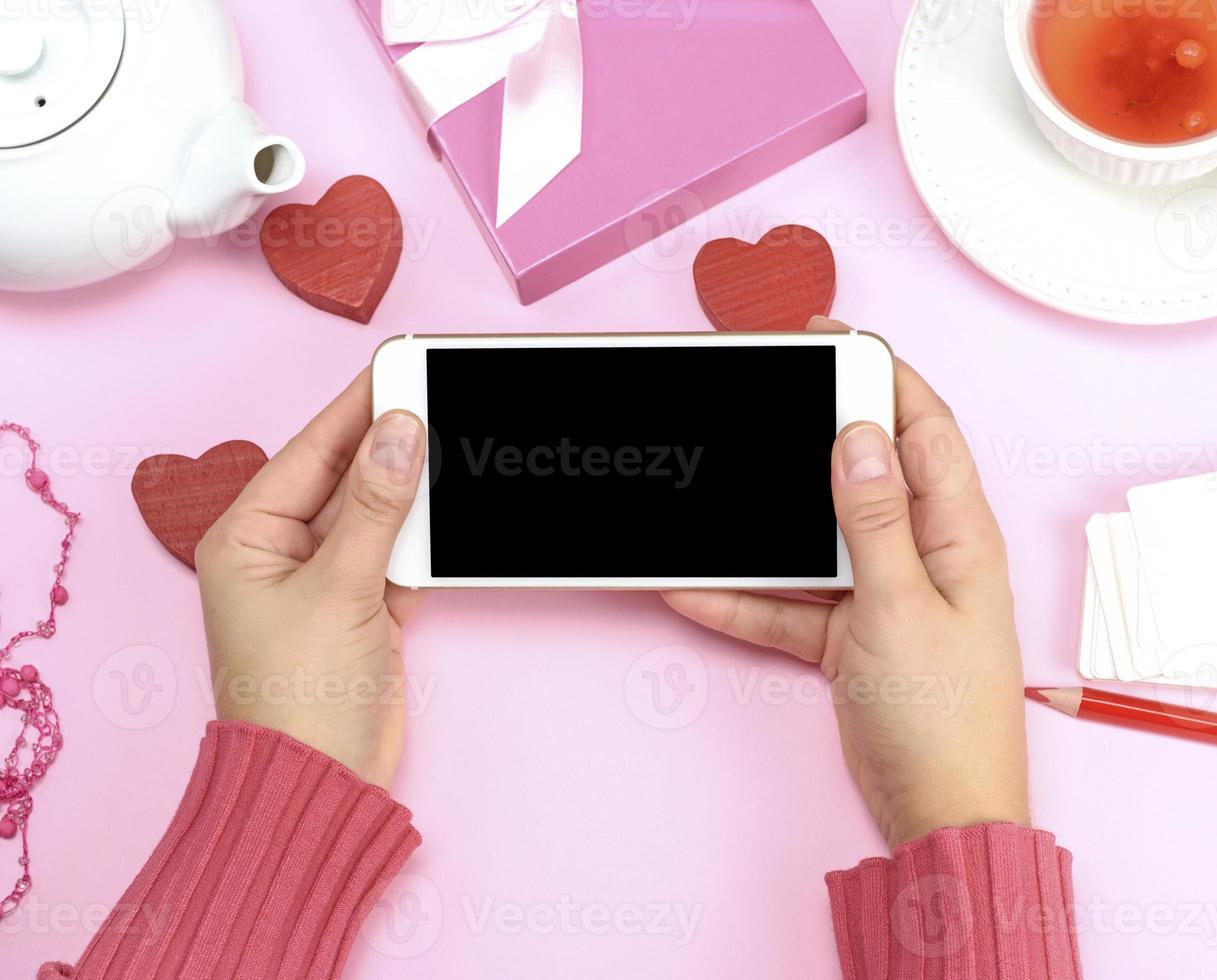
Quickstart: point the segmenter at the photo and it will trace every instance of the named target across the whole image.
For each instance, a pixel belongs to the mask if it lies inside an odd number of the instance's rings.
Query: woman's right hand
[[[1022,674],[1002,535],[985,498],[970,451],[948,407],[911,367],[897,362],[897,447],[877,424],[856,422],[839,435],[832,454],[832,479],[835,508],[852,560],[856,589],[827,603],[727,591],[679,591],[664,594],[672,608],[697,622],[749,642],[780,649],[819,665],[832,684],[846,763],[891,848],[939,828],[991,822],[1030,823]],[[812,328],[841,329],[833,321],[817,321]]]
[[[406,712],[401,628],[417,608],[422,594],[386,582],[386,571],[395,541],[414,500],[426,449],[426,433],[418,417],[404,411],[389,412],[372,422],[370,371],[366,370],[262,469],[201,541],[195,554],[219,720],[248,722],[281,731],[339,761],[366,781],[388,789],[403,749]]]

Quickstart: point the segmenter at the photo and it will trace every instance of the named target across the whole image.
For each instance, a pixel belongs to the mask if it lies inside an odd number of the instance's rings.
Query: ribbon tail
[[[578,13],[574,1],[546,0],[552,6],[539,43],[515,54],[507,68],[500,152],[496,226],[502,226],[581,153],[583,98],[583,62]]]

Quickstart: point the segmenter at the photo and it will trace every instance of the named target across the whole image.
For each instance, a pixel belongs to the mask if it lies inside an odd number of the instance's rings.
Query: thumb
[[[418,417],[408,412],[394,411],[381,416],[364,438],[350,467],[334,525],[322,546],[328,564],[335,568],[347,587],[377,595],[382,594],[389,559],[397,536],[412,505],[418,486],[426,445],[425,429]]]
[[[931,585],[917,550],[911,526],[908,491],[903,480],[894,446],[884,430],[872,422],[861,422],[850,426],[839,435],[833,449],[832,488],[836,513],[851,557],[856,593],[878,597],[892,597]]]

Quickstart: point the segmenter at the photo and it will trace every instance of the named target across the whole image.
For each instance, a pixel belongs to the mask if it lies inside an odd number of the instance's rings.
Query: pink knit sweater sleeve
[[[830,873],[827,877],[835,933],[844,980],[1081,980],[1074,922],[1070,853],[1057,846],[1051,834],[1007,824],[989,824],[972,827],[942,829],[898,848],[891,859],[868,859],[850,871]]]
[[[39,970],[39,980],[184,980],[194,978],[325,980],[339,976],[361,923],[420,840],[409,811],[329,757],[280,733],[239,722],[209,723],[186,793],[165,836],[86,950],[76,968],[50,963]]]

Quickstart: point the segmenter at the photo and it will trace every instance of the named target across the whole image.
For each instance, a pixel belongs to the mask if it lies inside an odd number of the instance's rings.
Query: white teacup
[[[1192,140],[1168,144],[1148,144],[1125,141],[1108,136],[1079,121],[1060,106],[1046,86],[1035,54],[1032,33],[1032,18],[1036,0],[1004,0],[1004,29],[1008,55],[1030,111],[1039,129],[1060,154],[1086,172],[1117,183],[1139,186],[1162,186],[1183,182],[1217,169],[1217,130]]]

